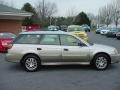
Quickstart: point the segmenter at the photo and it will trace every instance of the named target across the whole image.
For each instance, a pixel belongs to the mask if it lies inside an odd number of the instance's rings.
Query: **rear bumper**
[[[5,57],[5,60],[9,62],[19,63],[21,59],[20,56],[21,55],[17,56],[16,54],[16,56],[13,54],[11,54],[7,53]]]
[[[120,39],[120,36],[116,36],[117,39]]]
[[[118,55],[111,55],[111,64],[120,62],[120,54],[116,54]]]
[[[5,48],[4,47],[0,48],[0,53],[7,53],[9,51]]]

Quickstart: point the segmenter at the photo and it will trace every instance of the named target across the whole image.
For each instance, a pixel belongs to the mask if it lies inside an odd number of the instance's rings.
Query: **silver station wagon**
[[[108,67],[111,63],[115,63],[119,61],[120,55],[117,50],[113,47],[108,46],[104,45],[96,44],[91,44],[74,35],[70,34],[66,32],[54,31],[55,32],[49,31],[36,31],[32,32],[32,31],[30,32],[24,32],[20,33],[18,37],[14,40],[13,44],[9,45],[9,49],[7,54],[6,55],[6,60],[12,62],[16,62],[21,63],[21,64],[24,68],[26,70],[31,72],[36,71],[40,68],[41,65],[69,65],[74,64],[74,65],[78,64],[82,64],[87,65],[89,64],[93,66],[98,70],[104,70],[108,68]]]

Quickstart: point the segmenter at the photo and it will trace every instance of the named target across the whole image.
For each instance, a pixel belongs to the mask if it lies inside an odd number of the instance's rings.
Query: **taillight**
[[[12,48],[13,45],[11,41],[2,41],[1,44],[3,47],[8,49]]]
[[[120,34],[116,34],[116,36],[120,36]]]
[[[2,42],[2,46],[6,47],[8,44],[7,42],[3,41]]]
[[[11,49],[13,45],[12,43],[11,43],[7,45],[7,49]]]
[[[0,49],[3,48],[1,44],[0,46]]]

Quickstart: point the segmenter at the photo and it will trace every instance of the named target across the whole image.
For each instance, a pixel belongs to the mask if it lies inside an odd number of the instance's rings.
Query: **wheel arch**
[[[93,56],[93,57],[91,61],[92,64],[93,62],[95,57],[100,54],[103,54],[109,57],[109,61],[111,64],[111,58],[109,54],[104,52],[99,52],[97,53]]]
[[[33,55],[37,57],[40,61],[41,63],[41,59],[37,54],[33,53],[28,53],[24,55],[20,61],[21,65],[22,64],[25,57],[29,55]]]

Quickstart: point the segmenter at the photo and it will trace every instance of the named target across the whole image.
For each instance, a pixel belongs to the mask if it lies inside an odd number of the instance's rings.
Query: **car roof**
[[[25,32],[21,32],[20,34],[70,34],[68,32],[58,31],[29,31]]]
[[[69,28],[73,27],[71,28],[75,27],[79,27],[80,29],[80,26],[78,25],[71,25],[67,27]]]
[[[12,34],[14,33],[5,32],[1,32],[0,34]]]

